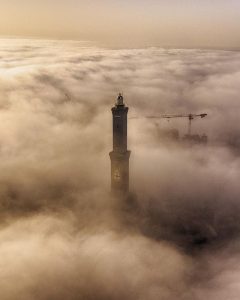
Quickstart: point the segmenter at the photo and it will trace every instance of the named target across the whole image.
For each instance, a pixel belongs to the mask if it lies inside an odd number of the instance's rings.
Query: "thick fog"
[[[85,42],[22,40],[0,40],[0,169],[0,300],[91,300],[121,299],[138,300],[206,300],[233,300],[239,298],[240,206],[240,150],[239,100],[240,88],[240,53],[236,51],[165,49],[103,49]],[[118,92],[123,92],[125,101],[129,108],[129,148],[132,152],[130,159],[131,204],[121,203],[110,194],[110,161],[108,153],[112,150],[111,108],[115,102]],[[185,143],[182,139],[188,130],[188,118],[182,118],[169,120],[140,118],[163,114],[186,114],[191,113],[207,113],[208,117],[192,120],[192,133],[208,136],[208,144]],[[178,129],[180,136],[178,140],[170,139],[166,132]]]

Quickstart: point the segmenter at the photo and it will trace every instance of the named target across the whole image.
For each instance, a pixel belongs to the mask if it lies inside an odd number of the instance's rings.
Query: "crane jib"
[[[134,116],[129,118],[132,119],[142,119],[140,118],[149,119],[159,119],[166,118],[164,119],[177,118],[187,118],[192,120],[193,119],[196,117],[200,117],[203,118],[207,116],[207,113],[203,113],[201,114],[194,114],[178,115],[167,115],[151,116]]]

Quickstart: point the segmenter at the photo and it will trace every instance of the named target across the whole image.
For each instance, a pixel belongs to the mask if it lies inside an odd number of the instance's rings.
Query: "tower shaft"
[[[116,192],[127,193],[129,192],[129,165],[130,151],[127,150],[127,121],[128,107],[126,107],[123,101],[123,98],[121,94],[119,94],[116,105],[112,108],[113,124],[113,150],[110,154],[111,162],[111,186],[112,192]]]

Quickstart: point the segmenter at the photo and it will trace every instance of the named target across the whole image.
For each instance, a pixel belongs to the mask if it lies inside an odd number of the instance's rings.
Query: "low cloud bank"
[[[90,47],[79,42],[66,42],[27,40],[1,40],[0,60],[0,213],[1,217],[0,246],[0,294],[2,300],[89,299],[161,299],[236,299],[240,292],[238,286],[240,273],[236,263],[239,258],[239,185],[240,159],[239,152],[240,134],[238,97],[240,90],[240,53],[236,51],[143,49],[115,50]],[[124,92],[126,102],[130,108],[129,117],[168,113],[208,113],[208,118],[193,121],[193,132],[201,134],[206,133],[209,137],[209,144],[187,146],[179,142],[169,142],[158,135],[161,128],[178,128],[182,137],[186,132],[187,120],[157,121],[157,123],[147,119],[129,120],[129,147],[132,151],[131,162],[131,187],[137,195],[135,209],[128,211],[117,207],[116,200],[109,195],[110,165],[108,153],[111,149],[111,107],[119,90]]]

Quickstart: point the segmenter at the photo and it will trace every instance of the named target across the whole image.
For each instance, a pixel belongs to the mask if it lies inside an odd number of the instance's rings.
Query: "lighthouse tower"
[[[111,186],[112,192],[120,193],[124,194],[128,194],[129,190],[129,165],[130,151],[127,150],[127,121],[128,107],[125,106],[123,97],[120,93],[117,99],[116,105],[112,108],[113,122],[113,150],[110,154],[111,162]]]

